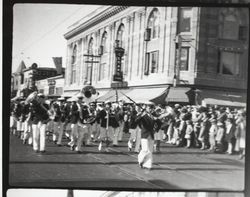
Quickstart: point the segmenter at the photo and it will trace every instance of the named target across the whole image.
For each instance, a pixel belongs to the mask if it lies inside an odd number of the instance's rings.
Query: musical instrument
[[[96,90],[93,86],[89,85],[84,87],[83,87],[81,91],[81,92],[86,98],[90,98],[93,94],[96,94]]]
[[[26,99],[25,102],[25,104],[29,104],[30,103],[35,99],[37,98],[37,96],[38,92],[36,91],[35,91],[30,94],[29,95]]]

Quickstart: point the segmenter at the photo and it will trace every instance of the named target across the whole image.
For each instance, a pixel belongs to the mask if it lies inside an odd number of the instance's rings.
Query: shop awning
[[[160,97],[163,97],[167,90],[167,88],[157,87],[158,88],[151,87],[153,88],[135,88],[129,92],[124,96],[120,99],[125,100],[125,102],[127,102],[131,103],[133,101],[131,101],[126,97],[127,96],[137,103],[143,103],[150,104],[158,101],[164,100]]]
[[[104,95],[108,93],[110,90],[97,90],[97,93],[98,97],[97,95],[97,100],[99,100],[99,98],[100,98]]]
[[[170,102],[181,102],[188,103],[190,102],[189,95],[191,88],[185,87],[171,87],[169,90],[168,94],[165,100],[167,103]]]
[[[247,101],[246,97],[246,93],[231,92],[225,91],[205,90],[207,91],[202,90],[204,91],[200,91],[199,94],[201,97],[203,104],[212,105],[227,106],[242,107],[246,107],[246,103]]]
[[[64,93],[60,96],[63,97],[71,97],[76,95],[81,91],[79,90],[70,90],[68,91],[64,91]]]
[[[97,98],[97,102],[103,102],[107,101],[114,102],[117,100],[116,97],[116,90],[114,89],[109,90],[108,92],[101,96]],[[122,94],[126,94],[132,90],[130,89],[118,89],[117,92],[118,101],[123,99],[121,99],[124,95]]]

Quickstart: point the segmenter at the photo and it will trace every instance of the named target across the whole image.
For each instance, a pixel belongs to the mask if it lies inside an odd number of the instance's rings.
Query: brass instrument
[[[83,94],[86,98],[90,98],[93,94],[96,94],[96,90],[93,86],[89,85],[87,86],[86,86],[81,90],[81,94],[82,92]]]

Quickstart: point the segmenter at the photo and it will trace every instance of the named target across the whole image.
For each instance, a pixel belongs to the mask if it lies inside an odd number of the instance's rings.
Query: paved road
[[[9,182],[11,186],[26,187],[56,187],[65,188],[69,187],[74,188],[102,188],[155,189],[159,190],[163,189],[180,190],[217,190],[242,191],[244,187],[244,160],[239,160],[237,155],[216,154],[199,150],[194,148],[188,149],[180,148],[162,143],[161,154],[154,154],[154,163],[153,170],[150,171],[139,168],[137,162],[137,154],[128,152],[126,144],[126,140],[129,136],[124,136],[124,142],[121,143],[119,147],[110,147],[103,151],[99,152],[96,145],[89,147],[84,147],[84,152],[80,154],[69,150],[67,146],[58,147],[51,142],[47,142],[46,154],[43,155],[33,152],[31,147],[27,145],[22,145],[21,140],[14,136],[10,136],[10,155]]]

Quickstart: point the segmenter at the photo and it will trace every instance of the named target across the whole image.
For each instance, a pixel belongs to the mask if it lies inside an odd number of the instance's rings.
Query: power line
[[[44,38],[49,34],[55,30],[57,28],[71,17],[77,13],[82,9],[84,8],[82,7],[78,9],[68,16],[61,21],[57,24],[54,27],[44,34],[39,38],[34,41],[29,45],[25,48],[21,50],[20,49],[20,53],[22,53],[26,50],[28,49],[36,43],[40,41]],[[15,59],[19,54],[19,53],[15,55],[14,55],[13,59]]]

